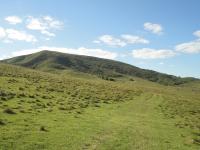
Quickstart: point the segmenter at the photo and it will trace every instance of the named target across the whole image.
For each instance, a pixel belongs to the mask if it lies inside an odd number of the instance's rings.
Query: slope
[[[10,64],[18,65],[34,69],[37,69],[45,71],[58,72],[56,73],[61,72],[64,70],[69,70],[69,69],[80,72],[92,74],[97,75],[97,76],[107,80],[115,78],[120,77],[126,76],[137,77],[147,80],[160,83],[166,85],[177,85],[196,80],[197,79],[191,78],[182,78],[174,76],[156,72],[155,71],[142,69],[131,65],[116,61],[113,60],[103,59],[98,58],[94,57],[75,55],[56,52],[48,51],[43,51],[29,55],[21,56],[5,60],[2,61],[2,62]]]
[[[73,149],[118,149],[159,150],[161,149],[166,150],[170,149],[175,150],[198,150],[200,142],[200,120],[199,116],[200,96],[200,82],[195,82],[177,87],[171,86],[165,86],[139,79],[133,82],[125,81],[117,81],[115,82],[107,81],[97,78],[93,79],[70,76],[65,76],[43,72],[5,64],[0,64],[0,149],[17,149],[15,150],[32,149]]]

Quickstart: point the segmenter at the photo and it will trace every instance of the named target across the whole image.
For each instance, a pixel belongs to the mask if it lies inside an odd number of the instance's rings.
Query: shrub
[[[3,120],[0,119],[0,126],[2,126],[6,124]]]
[[[6,108],[4,111],[4,113],[11,114],[16,114],[16,112],[15,112],[10,108]]]
[[[66,108],[64,107],[60,107],[57,109],[62,110],[66,110]]]
[[[17,96],[22,97],[26,97],[25,93],[21,93]]]
[[[78,105],[82,108],[84,108],[88,107],[88,104],[84,104],[82,103]]]
[[[40,131],[44,131],[47,132],[48,130],[43,126],[41,126],[40,129]]]
[[[77,114],[81,114],[83,113],[79,110],[77,110],[76,112]]]
[[[14,93],[4,91],[0,90],[0,96],[2,100],[6,100],[14,98],[16,94]]]
[[[109,78],[109,81],[115,81],[115,79],[113,78]]]
[[[44,99],[48,99],[49,97],[45,95],[43,95],[42,98]]]
[[[29,95],[29,98],[35,98],[35,96],[33,95]]]
[[[19,87],[19,90],[23,91],[24,89],[25,88]]]
[[[1,100],[6,101],[8,99],[5,97],[1,97]]]

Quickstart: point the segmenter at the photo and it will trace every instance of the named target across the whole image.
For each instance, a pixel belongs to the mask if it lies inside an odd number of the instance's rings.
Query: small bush
[[[77,110],[76,112],[77,114],[81,114],[83,113],[79,110]]]
[[[4,110],[4,113],[11,114],[16,114],[16,112],[15,112],[10,108],[8,108]]]
[[[40,129],[40,131],[44,131],[47,132],[48,130],[43,126],[41,126]]]
[[[25,93],[21,93],[17,96],[20,97],[26,97]]]
[[[115,79],[113,78],[109,78],[109,81],[115,81]]]
[[[20,110],[21,113],[26,113],[25,110]]]
[[[62,106],[58,107],[59,110],[66,110],[66,108]]]
[[[45,95],[43,95],[42,98],[44,99],[48,99],[49,97]]]
[[[20,91],[24,91],[24,88],[20,87],[19,88]]]
[[[35,98],[35,96],[33,95],[29,95],[29,98]]]
[[[0,126],[2,126],[6,124],[3,120],[0,119]]]
[[[5,97],[1,97],[1,100],[6,101],[8,99]]]

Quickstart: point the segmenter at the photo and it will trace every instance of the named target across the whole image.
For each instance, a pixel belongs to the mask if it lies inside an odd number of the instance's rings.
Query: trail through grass
[[[71,149],[69,150],[87,149],[92,150],[96,149],[103,150],[131,150],[135,149],[140,150],[181,150],[194,149],[198,150],[197,146],[188,143],[187,135],[189,135],[189,131],[174,126],[174,119],[166,119],[157,106],[163,101],[162,96],[149,94],[144,94],[130,101],[120,102],[113,104],[102,104],[103,106],[97,108],[95,107],[90,107],[84,110],[84,112],[80,114],[74,113],[64,113],[59,110],[51,112],[45,112],[38,115],[34,114],[31,117],[23,114],[17,114],[21,116],[16,117],[13,115],[8,116],[11,123],[6,126],[1,127],[2,134],[0,137],[0,149],[5,150],[10,149],[21,150],[25,149],[34,150],[44,149],[61,150]],[[44,126],[46,131],[41,131],[39,127]]]

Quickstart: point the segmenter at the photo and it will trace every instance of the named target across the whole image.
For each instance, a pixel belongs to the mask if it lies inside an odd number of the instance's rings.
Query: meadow
[[[196,81],[174,86],[166,86],[139,78],[130,76],[123,77],[112,80],[106,80],[90,74],[71,71],[56,74],[29,69],[21,67],[4,64],[0,64],[0,150],[27,150],[51,149],[63,150],[68,149],[73,150],[84,149],[95,150],[93,149],[106,150],[128,150],[132,149],[143,150],[198,150],[200,147],[200,82]]]

